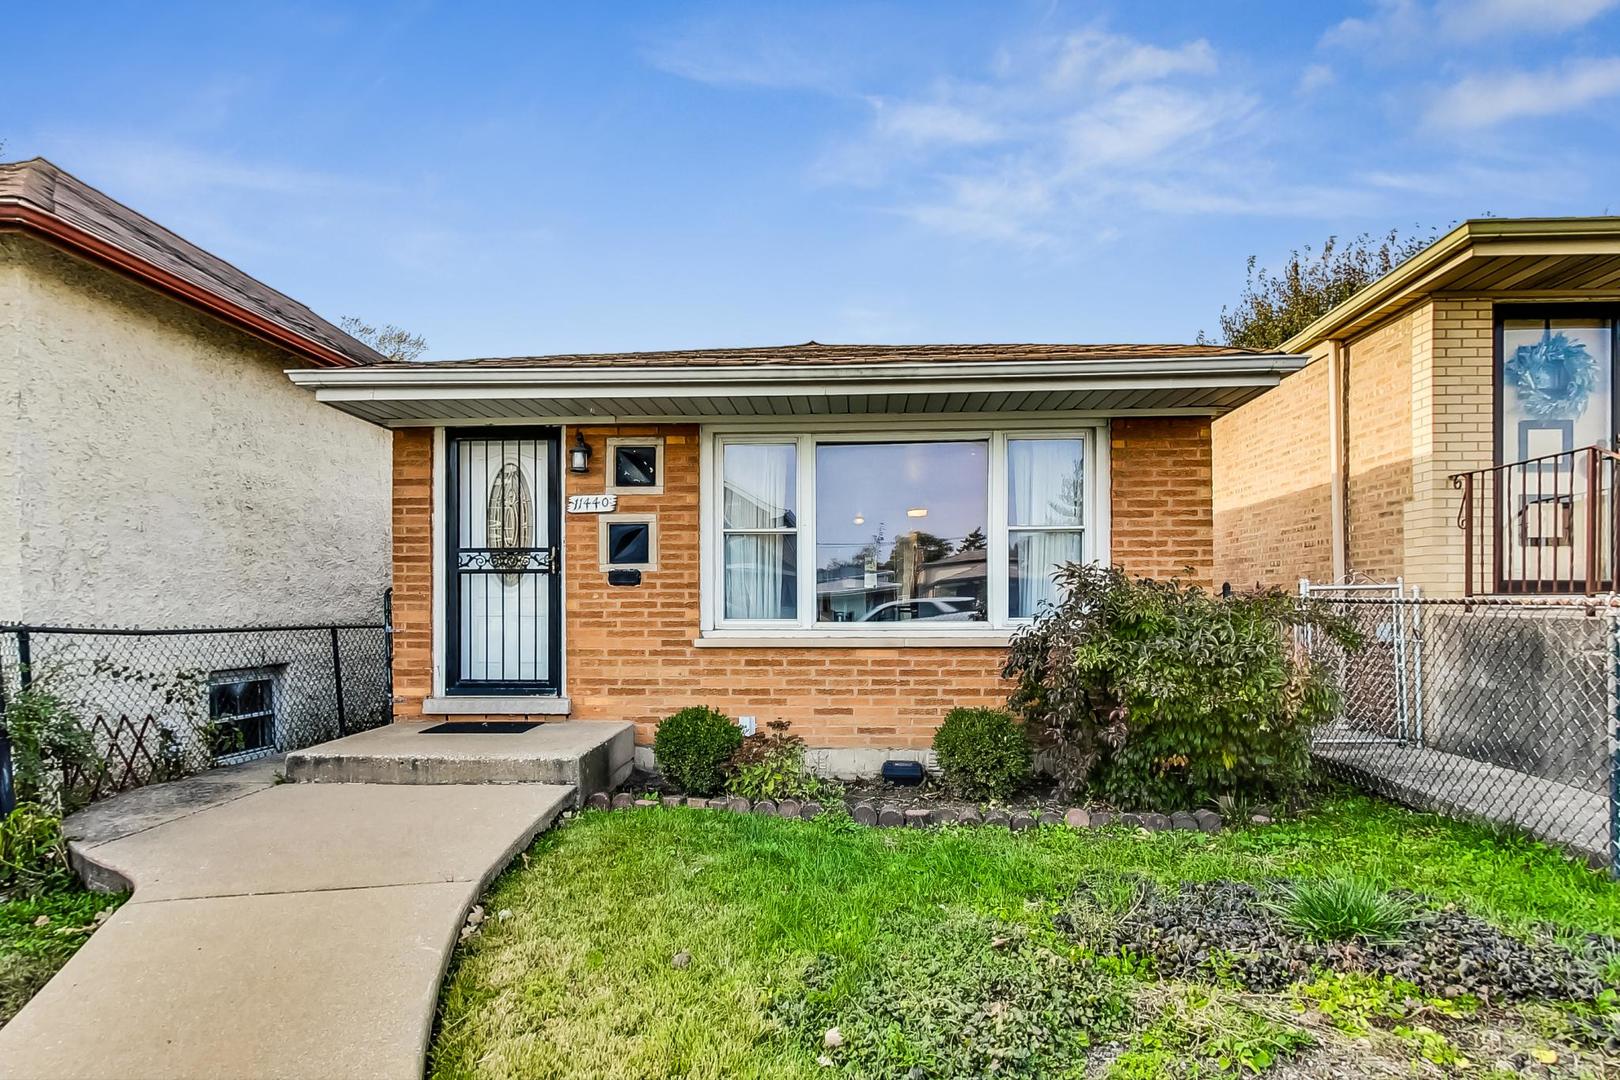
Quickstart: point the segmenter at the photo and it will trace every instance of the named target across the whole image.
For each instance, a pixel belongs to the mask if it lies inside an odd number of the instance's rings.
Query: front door
[[[501,428],[447,431],[447,609],[446,687],[447,693],[556,693],[560,684],[560,546],[561,539],[559,441],[557,429]]]

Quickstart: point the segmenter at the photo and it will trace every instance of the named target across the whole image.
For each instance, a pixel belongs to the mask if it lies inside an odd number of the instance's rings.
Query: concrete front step
[[[286,755],[285,776],[293,782],[400,784],[460,784],[541,783],[573,786],[576,806],[598,791],[611,790],[629,774],[633,760],[634,725],[615,722],[570,722],[544,723],[526,730],[467,733],[428,733],[438,722],[402,722],[381,727]]]

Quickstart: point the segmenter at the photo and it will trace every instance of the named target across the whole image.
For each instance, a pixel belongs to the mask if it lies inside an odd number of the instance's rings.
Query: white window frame
[[[914,420],[861,421],[853,418],[841,423],[798,422],[790,431],[781,426],[707,425],[701,435],[700,644],[757,639],[760,643],[857,644],[886,647],[1004,640],[1014,629],[1030,620],[1008,617],[1007,440],[1028,438],[1079,439],[1083,442],[1084,517],[1080,527],[1083,559],[1107,566],[1110,556],[1108,425],[1107,418],[1013,421],[982,425]],[[987,621],[922,626],[816,622],[815,448],[822,443],[984,441],[988,443],[987,512]],[[797,618],[790,620],[734,620],[723,616],[722,447],[731,443],[794,443],[797,454]]]

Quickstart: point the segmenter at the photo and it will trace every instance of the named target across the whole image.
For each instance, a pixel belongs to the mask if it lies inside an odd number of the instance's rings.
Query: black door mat
[[[535,721],[514,722],[448,721],[421,730],[420,734],[514,734],[526,732],[541,725]]]

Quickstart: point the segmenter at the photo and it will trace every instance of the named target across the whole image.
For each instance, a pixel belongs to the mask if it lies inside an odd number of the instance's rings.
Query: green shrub
[[[829,797],[835,786],[808,771],[804,765],[805,745],[801,738],[789,733],[790,722],[778,720],[767,723],[767,733],[753,738],[745,738],[728,765],[729,777],[726,786],[728,793],[753,800],[766,799],[777,801],[784,799],[808,800]]]
[[[0,888],[15,888],[29,894],[70,887],[74,882],[60,817],[49,808],[30,803],[21,803],[0,820]]]
[[[948,785],[955,792],[969,799],[1006,799],[1030,779],[1032,767],[1032,747],[1023,725],[1007,712],[985,708],[957,708],[950,711],[934,735],[933,748]]]
[[[1399,940],[1416,913],[1413,903],[1357,878],[1310,879],[1285,887],[1273,908],[1287,928],[1300,936],[1323,942],[1365,941],[1372,943],[1387,943]]]
[[[1310,731],[1335,713],[1339,698],[1329,671],[1295,646],[1294,630],[1306,626],[1350,649],[1359,645],[1355,632],[1321,606],[1275,589],[1223,598],[1175,581],[1132,580],[1117,568],[1069,565],[1057,574],[1064,598],[1013,637],[1004,674],[1016,681],[1010,704],[1049,750],[1062,795],[1069,798],[1088,788],[1124,807],[1166,810],[1204,805],[1223,792],[1272,799],[1292,792],[1308,778]]]
[[[4,722],[12,742],[14,782],[18,800],[53,804],[60,811],[62,798],[61,777],[65,766],[89,768],[97,764],[96,749],[91,735],[68,704],[47,689],[43,682],[37,682],[17,694],[5,705]]]
[[[697,795],[711,795],[720,791],[726,779],[727,764],[742,743],[743,737],[739,728],[724,714],[705,706],[693,706],[682,709],[661,721],[655,733],[654,746],[655,759],[664,777],[681,790]]]

